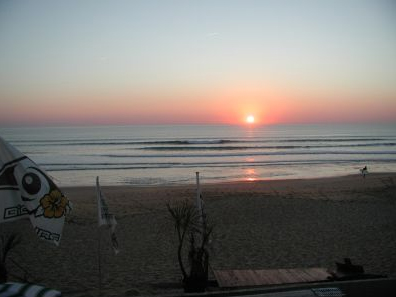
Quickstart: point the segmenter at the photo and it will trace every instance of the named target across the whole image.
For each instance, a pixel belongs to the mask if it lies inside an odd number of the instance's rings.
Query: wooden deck
[[[331,275],[323,268],[302,268],[300,269],[281,269],[259,270],[213,270],[216,279],[220,287],[242,287],[253,286],[272,285],[298,283],[324,281]]]

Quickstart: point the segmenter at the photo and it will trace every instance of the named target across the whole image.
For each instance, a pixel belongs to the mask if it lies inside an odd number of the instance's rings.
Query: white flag
[[[199,176],[199,172],[196,172],[196,183],[197,187],[196,194],[196,205],[200,218],[200,223],[201,223],[203,228],[205,228],[206,224],[206,216],[204,208],[204,201],[201,192]]]
[[[44,240],[50,241],[58,245],[60,241],[66,213],[71,212],[71,207],[67,198],[63,195],[59,189],[43,170],[36,164],[10,144],[0,137],[0,223],[12,221],[27,217],[29,217],[35,231],[39,237]]]
[[[118,244],[117,238],[115,232],[116,225],[117,223],[114,215],[109,213],[109,211],[104,194],[102,192],[99,183],[99,177],[96,177],[97,201],[98,199],[98,222],[99,226],[106,225],[110,228],[111,241],[114,252],[117,254],[119,253]]]

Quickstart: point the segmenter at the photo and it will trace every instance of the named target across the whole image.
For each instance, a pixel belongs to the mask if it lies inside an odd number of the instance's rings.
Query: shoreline
[[[249,185],[267,185],[288,183],[311,182],[313,183],[344,182],[351,179],[360,179],[365,180],[394,177],[396,178],[396,172],[377,172],[373,173],[369,173],[364,179],[360,174],[352,174],[322,177],[306,178],[291,178],[269,179],[242,180],[238,181],[211,182],[207,182],[200,180],[201,189],[205,187],[213,188],[214,187],[243,186],[249,187]],[[195,181],[194,183],[174,183],[164,184],[142,185],[125,184],[115,185],[101,185],[102,188],[118,188],[129,189],[133,188],[142,189],[179,188],[187,188],[196,187]],[[78,189],[95,188],[96,186],[93,181],[92,185],[81,185],[73,186],[69,185],[63,186],[59,186],[60,189]]]

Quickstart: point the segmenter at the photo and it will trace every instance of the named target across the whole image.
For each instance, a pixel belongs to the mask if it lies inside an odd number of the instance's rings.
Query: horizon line
[[[294,122],[286,123],[288,122],[270,123],[255,123],[251,124],[245,123],[221,123],[217,122],[207,123],[79,123],[14,123],[0,124],[0,129],[5,128],[44,128],[59,127],[59,128],[66,127],[97,127],[112,126],[116,127],[131,126],[243,126],[252,128],[256,127],[273,126],[298,126],[333,125],[396,125],[396,121],[378,121],[354,122]]]

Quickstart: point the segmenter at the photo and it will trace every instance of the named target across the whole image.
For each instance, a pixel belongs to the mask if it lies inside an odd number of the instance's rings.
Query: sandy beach
[[[344,257],[350,257],[354,263],[363,265],[366,272],[396,276],[396,174],[370,174],[365,178],[359,175],[331,178],[299,180],[280,180],[214,184],[201,184],[208,219],[214,226],[210,254],[211,269],[259,269],[313,267],[335,268],[334,261],[342,261]],[[176,235],[165,206],[166,202],[186,199],[195,200],[195,186],[141,187],[123,186],[103,187],[110,210],[117,218],[117,234],[121,252],[116,257],[111,248],[109,234],[104,226],[98,231],[95,187],[73,187],[61,189],[73,203],[73,211],[65,224],[62,241],[59,248],[37,239],[28,220],[1,225],[2,232],[18,231],[22,237],[22,243],[13,250],[7,263],[10,273],[21,276],[25,273],[12,262],[17,262],[26,270],[29,281],[43,284],[61,291],[67,296],[97,296],[99,280],[98,275],[98,239],[101,235],[101,260],[103,296],[127,296],[182,292],[180,285],[181,276],[177,262],[176,247]]]

